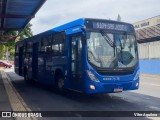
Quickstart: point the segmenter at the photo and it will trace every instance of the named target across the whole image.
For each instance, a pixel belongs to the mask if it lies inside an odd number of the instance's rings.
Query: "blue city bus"
[[[133,25],[127,23],[109,20],[100,19],[82,18],[84,19],[79,19],[34,36],[23,40],[16,43],[15,54],[15,71],[18,75],[23,76],[26,81],[33,80],[48,85],[55,87],[59,91],[63,91],[64,89],[68,89],[84,93],[92,94],[93,93],[109,93],[120,92],[128,90],[135,90],[139,88],[139,63],[137,41],[136,42],[135,31]]]

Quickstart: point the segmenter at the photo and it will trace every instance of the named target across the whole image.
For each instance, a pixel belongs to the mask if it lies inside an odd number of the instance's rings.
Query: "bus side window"
[[[41,44],[41,52],[43,52],[47,53],[52,51],[51,46],[51,44],[47,38],[46,37],[42,39]]]
[[[82,44],[81,37],[78,37],[78,60],[81,61],[82,48]]]
[[[51,34],[47,36],[47,41],[46,52],[48,53],[52,52],[52,34]]]
[[[59,46],[61,55],[62,54],[64,54],[65,48],[64,43],[60,43]]]
[[[59,54],[59,45],[57,43],[53,43],[52,47],[53,53],[53,54],[57,55],[55,54]]]
[[[45,52],[45,48],[46,42],[45,44],[45,39],[42,39],[41,42],[41,46],[40,50],[41,52]]]
[[[63,55],[65,51],[65,41],[62,35],[60,34],[56,35],[55,35],[53,40],[52,49],[54,54],[57,55]]]
[[[32,42],[27,42],[26,47],[26,52],[31,53],[32,51]]]

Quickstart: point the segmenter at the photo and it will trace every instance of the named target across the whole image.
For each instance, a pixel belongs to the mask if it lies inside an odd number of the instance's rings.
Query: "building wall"
[[[142,74],[151,74],[160,75],[160,41],[154,41],[156,42],[151,42],[138,44],[139,51],[140,65],[140,70]]]
[[[160,59],[141,59],[140,62],[140,72],[143,74],[147,74],[160,75]]]
[[[154,42],[140,43],[138,44],[139,52],[139,58],[142,59],[160,59],[160,41],[156,41]]]
[[[160,24],[160,15],[153,17],[145,20],[139,21],[133,24],[136,30],[143,29],[150,27],[155,26],[159,24]]]
[[[154,17],[140,21],[137,22],[133,24],[135,28],[136,32],[136,37],[138,41],[139,54],[140,62],[140,69],[141,73],[146,74],[151,74],[160,75],[160,15]]]

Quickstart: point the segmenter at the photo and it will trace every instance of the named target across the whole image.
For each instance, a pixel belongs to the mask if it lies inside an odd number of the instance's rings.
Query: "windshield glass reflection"
[[[120,34],[114,34],[102,32],[89,32],[87,35],[87,41],[88,55],[88,59],[90,63],[97,67],[104,68],[126,68],[135,66],[138,60],[137,54],[137,48],[136,41],[134,35]]]

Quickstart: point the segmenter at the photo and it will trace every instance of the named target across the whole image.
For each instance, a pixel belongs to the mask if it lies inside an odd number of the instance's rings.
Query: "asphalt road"
[[[120,93],[99,94],[95,95],[89,95],[89,96],[73,92],[68,92],[64,95],[60,95],[55,92],[54,91],[42,86],[43,85],[35,84],[29,83],[31,84],[29,84],[24,81],[23,78],[15,74],[12,69],[5,69],[6,73],[8,74],[11,79],[11,81],[16,89],[19,93],[25,102],[32,111],[85,111],[137,111],[160,111],[160,79],[144,77],[141,78],[140,89],[135,91],[127,91]],[[79,120],[85,119],[87,120],[108,119],[103,117],[98,118],[94,117],[95,118],[88,118],[79,117],[75,118],[71,119],[81,119]],[[116,120],[123,119],[148,119],[148,120],[153,118],[108,118],[111,119],[118,119]],[[70,120],[71,118],[62,118],[58,117],[53,119],[61,119]],[[47,119],[51,120],[54,118],[40,118],[42,119],[49,120]],[[160,119],[160,118],[154,118],[155,119]]]

